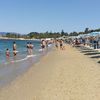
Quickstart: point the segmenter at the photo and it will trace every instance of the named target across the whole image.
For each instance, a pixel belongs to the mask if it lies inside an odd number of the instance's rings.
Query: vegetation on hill
[[[21,34],[11,33],[7,33],[4,35],[2,35],[2,36],[10,38],[22,38],[29,39],[36,38],[34,39],[48,38],[58,38],[62,36],[78,36],[80,34],[87,34],[91,32],[100,32],[100,27],[99,29],[91,30],[88,28],[87,28],[82,32],[75,32],[75,31],[70,33],[66,32],[65,33],[63,29],[61,32],[48,32],[48,31],[43,33],[35,32],[31,32],[27,34],[23,34],[25,35]]]

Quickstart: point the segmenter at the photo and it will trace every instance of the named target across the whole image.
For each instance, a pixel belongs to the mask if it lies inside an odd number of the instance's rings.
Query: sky
[[[0,0],[0,32],[15,32],[25,34],[32,32],[44,32],[48,31],[57,32],[61,32],[62,28],[64,31],[65,32],[71,32],[75,31],[77,32],[84,31],[86,27],[87,28],[92,29],[100,28],[100,0]]]

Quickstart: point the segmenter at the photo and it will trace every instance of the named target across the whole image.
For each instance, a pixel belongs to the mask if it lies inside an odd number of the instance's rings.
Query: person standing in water
[[[27,53],[30,54],[30,46],[28,41],[27,44]]]
[[[46,44],[44,40],[42,40],[41,43],[41,47],[42,51],[44,51]]]
[[[30,41],[29,48],[30,53],[28,54],[32,55],[33,49],[33,45]]]
[[[13,54],[15,57],[17,53],[16,50],[16,42],[13,42]]]

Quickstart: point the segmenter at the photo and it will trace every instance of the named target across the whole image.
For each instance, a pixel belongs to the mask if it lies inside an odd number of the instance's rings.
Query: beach
[[[96,60],[91,59],[87,56],[86,56],[81,53],[77,49],[72,47],[68,45],[66,45],[65,48],[65,50],[59,50],[55,49],[55,48],[44,56],[36,63],[31,67],[30,66],[29,70],[22,75],[18,76],[15,80],[5,87],[4,86],[1,90],[0,88],[0,100],[100,100],[100,94],[99,96],[100,90],[100,64],[94,61]]]

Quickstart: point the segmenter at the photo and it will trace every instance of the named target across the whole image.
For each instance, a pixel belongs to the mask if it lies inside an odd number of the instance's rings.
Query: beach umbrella
[[[76,37],[78,38],[83,38],[89,35],[85,34],[81,34]]]
[[[83,38],[90,37],[90,34],[84,34],[83,36],[85,37]]]
[[[92,32],[88,34],[91,36],[100,36],[100,32]]]

